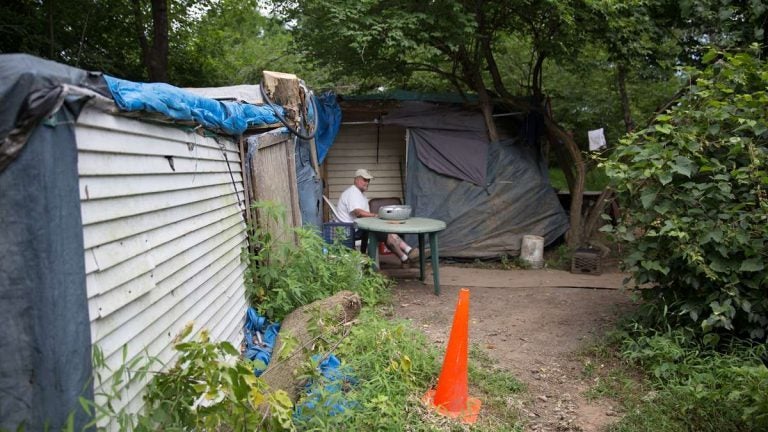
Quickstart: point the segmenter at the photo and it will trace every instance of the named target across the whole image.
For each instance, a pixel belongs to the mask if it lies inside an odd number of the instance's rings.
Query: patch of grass
[[[634,331],[614,333],[613,339],[590,352],[582,374],[594,383],[585,396],[592,398],[612,398],[621,404],[624,417],[607,430],[614,432],[667,431],[698,431],[702,432],[768,430],[768,368],[764,365],[767,346],[734,343],[727,352],[714,351],[692,338],[689,332],[679,330],[660,333],[635,327]],[[606,368],[598,367],[604,362],[610,363]]]
[[[457,267],[486,269],[505,270],[526,269],[530,269],[530,264],[519,257],[519,256],[503,255],[498,258],[490,259],[476,259],[471,261],[453,260],[450,264]]]
[[[570,270],[572,253],[566,244],[561,244],[555,248],[545,252],[545,266],[546,268],[562,270]]]
[[[498,367],[496,362],[486,352],[476,345],[471,345],[469,355],[469,382],[471,387],[476,388],[482,395],[481,399],[483,403],[481,417],[494,420],[487,423],[488,430],[522,431],[523,423],[519,420],[515,400],[516,396],[525,391],[525,386],[514,375]]]
[[[321,392],[321,400],[309,411],[303,410],[304,418],[297,423],[299,430],[343,430],[352,431],[365,430],[388,431],[523,431],[513,402],[513,396],[523,390],[522,384],[508,372],[497,369],[492,359],[476,347],[471,350],[469,368],[470,395],[481,399],[483,403],[478,423],[469,427],[438,415],[423,405],[420,399],[427,390],[435,385],[441,366],[438,350],[407,322],[382,318],[380,309],[365,308],[348,337],[339,343],[336,354],[342,361],[343,367],[352,372],[357,382],[342,396],[354,407],[341,414],[330,415],[334,395]]]

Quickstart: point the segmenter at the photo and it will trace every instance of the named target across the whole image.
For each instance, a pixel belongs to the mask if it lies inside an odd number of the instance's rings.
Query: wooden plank
[[[389,191],[393,191],[392,184],[378,184],[370,183],[368,190],[365,195],[370,195],[371,193]],[[339,195],[346,189],[350,186],[348,185],[331,185],[329,188],[331,194],[334,195],[338,194]],[[391,196],[396,196],[400,194],[398,194]]]
[[[291,199],[290,208],[292,215],[292,227],[300,227],[302,223],[301,215],[299,205],[299,199],[296,170],[295,149],[295,141],[292,140],[288,142],[287,141],[285,146],[288,177],[288,182]]]
[[[341,146],[337,147],[338,144],[334,143],[332,148],[336,148],[339,150],[343,150],[343,155],[337,155],[345,158],[370,157],[376,157],[376,151],[375,147],[360,148],[359,144],[355,145]],[[379,158],[392,157],[402,158],[404,153],[403,153],[402,149],[398,149],[390,146],[384,146],[379,149]]]
[[[252,141],[256,145],[257,145],[259,149],[264,149],[270,146],[283,143],[284,142],[290,140],[291,136],[289,132],[284,132],[277,130],[279,131],[271,131],[267,133],[259,135],[248,137],[249,146]]]
[[[284,141],[283,143],[266,148],[260,148],[254,155],[251,163],[254,186],[254,200],[268,200],[280,204],[285,208],[287,220],[283,221],[269,220],[263,212],[257,211],[256,217],[259,227],[267,230],[280,240],[289,238],[290,227],[295,223],[294,209],[298,204],[294,205],[294,198],[298,195],[291,189],[296,187],[295,174],[295,162],[292,171],[290,166],[293,150],[292,141]]]
[[[316,141],[313,137],[309,142],[311,161],[316,174],[318,178],[322,180],[319,167],[318,156],[316,145]]]
[[[345,160],[340,163],[328,163],[328,169],[329,173],[338,173],[342,175],[350,176],[354,177],[354,172],[359,168],[365,168],[369,170],[374,177],[378,177],[377,172],[386,171],[393,171],[397,172],[400,168],[398,163],[384,163],[373,166],[367,166],[364,164],[357,163],[353,160]]]

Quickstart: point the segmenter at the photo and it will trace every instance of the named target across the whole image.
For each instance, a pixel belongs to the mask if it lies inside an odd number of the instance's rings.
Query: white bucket
[[[535,269],[539,269],[543,267],[543,260],[544,238],[540,236],[532,235],[524,235],[521,244],[520,259],[530,264],[531,268]]]

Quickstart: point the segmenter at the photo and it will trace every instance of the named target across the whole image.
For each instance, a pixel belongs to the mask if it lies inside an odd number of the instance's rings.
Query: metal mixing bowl
[[[381,219],[390,220],[404,220],[409,218],[412,210],[411,206],[407,205],[387,205],[379,208],[378,215]]]

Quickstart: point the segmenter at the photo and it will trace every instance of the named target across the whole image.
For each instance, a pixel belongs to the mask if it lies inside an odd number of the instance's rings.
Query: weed
[[[332,295],[341,290],[350,290],[359,294],[365,304],[375,304],[381,301],[388,282],[380,273],[371,271],[370,258],[342,245],[340,238],[333,244],[326,244],[316,231],[310,228],[297,228],[292,231],[296,237],[296,241],[275,239],[267,229],[253,229],[251,244],[256,246],[257,252],[252,253],[244,249],[243,258],[247,265],[246,290],[250,303],[271,320],[278,321],[298,307]],[[282,209],[271,203],[259,202],[253,206],[267,217],[279,221]]]
[[[566,244],[561,244],[556,249],[546,252],[545,267],[552,269],[570,270],[571,266],[571,260],[572,252]]]
[[[612,345],[608,345],[617,360],[624,361],[625,366],[613,368],[606,374],[597,374],[594,385],[587,394],[588,397],[612,397],[622,401],[626,415],[621,421],[611,427],[614,432],[653,431],[726,431],[765,430],[768,426],[768,370],[762,360],[766,353],[766,344],[754,345],[743,342],[733,342],[725,353],[716,351],[711,346],[695,338],[692,332],[683,330],[653,331],[636,323],[611,336]],[[631,377],[630,367],[639,367],[645,374],[645,378],[638,380]],[[600,351],[606,353],[605,344]]]

